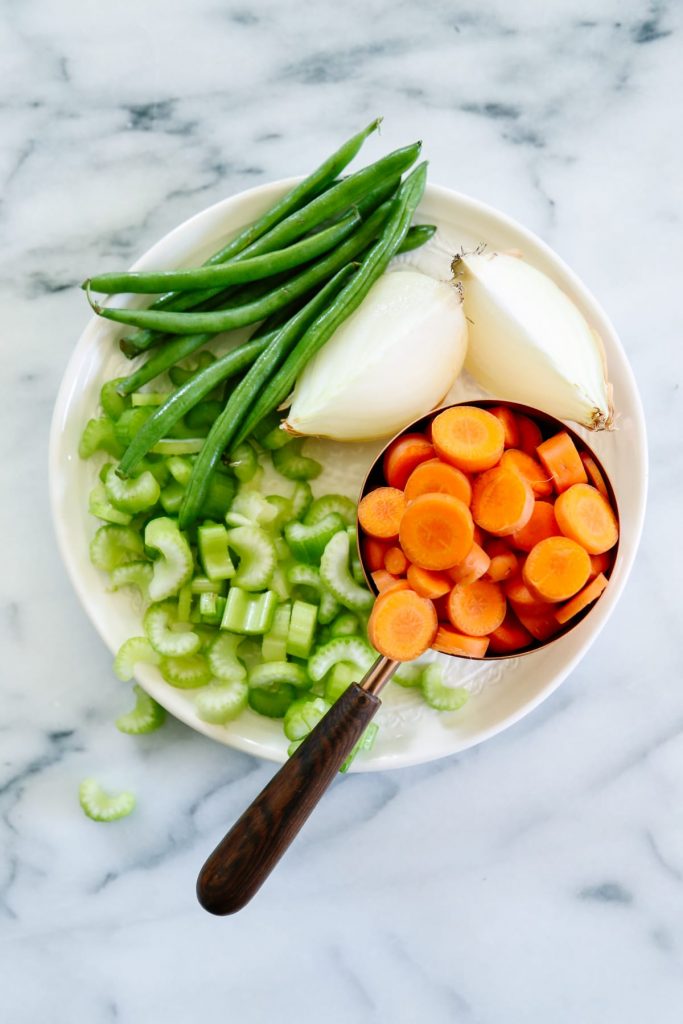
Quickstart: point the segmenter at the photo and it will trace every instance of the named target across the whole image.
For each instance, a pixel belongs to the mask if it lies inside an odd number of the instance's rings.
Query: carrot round
[[[362,540],[361,547],[364,565],[370,572],[374,572],[384,569],[384,561],[385,555],[390,545],[386,542],[373,537],[365,536]]]
[[[589,554],[597,555],[608,551],[616,544],[618,537],[618,527],[616,517],[608,502],[595,487],[588,484],[575,484],[559,495],[555,503],[555,513],[558,525],[562,533],[584,547]]]
[[[468,584],[459,583],[453,587],[448,600],[449,619],[455,629],[471,636],[486,636],[501,625],[506,615],[506,599],[500,587],[492,581],[480,579]]]
[[[405,507],[405,498],[403,492],[393,487],[378,487],[364,496],[358,507],[358,517],[360,524],[364,531],[373,537],[387,540],[396,538],[399,532],[399,528]]]
[[[421,597],[410,589],[392,589],[377,597],[368,624],[368,635],[370,642],[375,649],[386,657],[399,661],[409,661],[418,657],[430,647],[436,635],[438,623],[435,609],[431,601]]]
[[[541,498],[550,496],[553,492],[553,483],[551,477],[538,460],[518,449],[510,449],[505,451],[501,459],[501,466],[513,469],[520,473],[532,488],[535,496]]]
[[[541,431],[538,425],[530,418],[522,414],[517,414],[517,423],[519,435],[519,448],[528,455],[535,456],[537,447],[543,440]]]
[[[432,423],[432,441],[437,452],[442,459],[467,472],[476,472],[488,469],[497,464],[503,452],[505,436],[504,429],[500,421],[488,411],[474,406],[455,406],[437,415]]]
[[[446,494],[426,494],[418,497],[407,506],[400,523],[399,537],[401,546],[409,561],[423,568],[438,570],[449,568],[462,560],[472,546],[473,528],[472,516],[466,505],[458,499]]]
[[[534,505],[534,498],[532,489],[523,477],[515,471],[501,467],[488,470],[476,478],[473,485],[472,514],[474,521],[484,530],[497,536],[507,536],[522,528],[530,519]]]
[[[594,578],[603,573],[607,573],[611,566],[612,559],[609,553],[603,553],[596,555],[590,555],[591,569],[589,580]]]
[[[393,576],[385,570],[379,570],[371,574],[372,579],[379,593],[383,594],[392,590],[409,589],[410,585],[405,578],[398,578]]]
[[[440,624],[432,645],[433,649],[446,654],[457,656],[463,656],[480,659],[485,657],[489,642],[488,638],[482,637],[473,637],[459,633],[446,626]]]
[[[554,611],[551,605],[546,605],[545,608],[530,609],[522,606],[515,607],[515,612],[523,626],[537,641],[544,642],[559,632],[560,625],[555,617]]]
[[[512,610],[508,610],[502,624],[489,634],[490,651],[497,654],[512,653],[528,646],[532,643],[532,636],[519,620]]]
[[[397,546],[392,546],[387,550],[384,560],[384,567],[388,572],[397,577],[405,574],[408,567],[408,562],[401,548]]]
[[[576,594],[585,584],[590,573],[590,559],[585,549],[575,541],[567,537],[553,536],[540,541],[529,553],[525,562],[523,572],[523,579],[528,588],[542,600],[553,602],[564,601]]]
[[[558,623],[563,624],[576,615],[599,597],[606,587],[608,582],[605,576],[601,572],[569,601],[555,611],[555,617]]]
[[[407,580],[412,589],[421,596],[433,600],[448,594],[452,586],[452,580],[444,573],[428,570],[416,565],[410,564],[407,571]]]
[[[490,559],[490,563],[486,573],[487,578],[495,582],[501,582],[510,578],[516,573],[519,567],[519,561],[516,554],[501,540],[490,541],[487,547],[487,553]]]
[[[503,427],[504,433],[504,445],[506,449],[518,447],[520,436],[517,418],[513,412],[506,406],[488,407],[488,411],[500,421]]]
[[[512,533],[511,540],[515,547],[523,551],[530,551],[538,542],[551,536],[559,535],[560,531],[556,519],[553,504],[543,501],[535,501],[531,517],[527,523],[519,530]]]
[[[533,610],[538,610],[547,604],[547,602],[540,600],[538,596],[529,589],[523,580],[522,571],[503,582],[503,590],[508,600],[513,606],[517,613],[520,609]]]
[[[392,443],[384,454],[383,463],[384,476],[388,485],[402,490],[412,472],[420,463],[433,458],[435,454],[433,446],[423,434],[417,433],[411,433],[399,437]]]
[[[568,433],[561,432],[543,441],[536,449],[538,456],[551,477],[557,493],[561,493],[576,483],[585,483],[587,479],[586,473],[577,448]]]
[[[469,552],[462,561],[447,571],[454,583],[471,583],[483,576],[488,572],[491,560],[486,551],[474,541]]]
[[[588,478],[605,499],[609,501],[609,494],[604,477],[594,458],[586,452],[581,452],[581,459]]]
[[[438,459],[431,459],[420,464],[411,474],[405,486],[405,496],[408,503],[424,493],[447,493],[469,505],[471,500],[471,485],[469,480],[462,471],[453,466]]]

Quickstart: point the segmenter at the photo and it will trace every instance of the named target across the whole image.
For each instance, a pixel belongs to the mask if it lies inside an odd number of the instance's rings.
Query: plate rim
[[[630,508],[633,524],[632,546],[622,571],[593,613],[599,617],[591,634],[534,697],[496,723],[455,744],[452,750],[396,752],[354,761],[349,770],[354,773],[382,771],[424,764],[461,753],[490,739],[516,724],[549,698],[574,670],[596,641],[616,607],[630,576],[640,544],[646,511],[649,479],[649,457],[646,422],[642,400],[630,361],[612,321],[589,287],[553,248],[529,228],[491,204],[449,187],[430,182],[425,189],[425,198],[457,203],[476,215],[491,218],[536,247],[566,278],[574,291],[601,321],[602,335],[606,332],[621,356],[621,372],[627,378],[634,400],[633,412],[639,441],[638,455],[642,463],[638,508]],[[92,343],[90,335],[99,318],[93,316],[88,319],[66,363],[56,396],[50,424],[48,451],[49,498],[51,518],[62,562],[83,610],[107,648],[112,650],[90,605],[87,586],[81,580],[67,535],[67,526],[60,515],[58,502],[60,425],[76,378],[76,369],[82,354]],[[175,693],[149,676],[145,666],[139,666],[134,679],[173,715],[194,731],[232,748],[275,763],[283,763],[286,755],[245,734],[217,733],[218,728],[188,713],[186,704],[174,701]],[[198,211],[171,229],[143,253],[132,265],[133,270],[145,269],[179,236],[212,221],[246,199],[282,192],[302,180],[299,175],[264,183],[224,198]]]

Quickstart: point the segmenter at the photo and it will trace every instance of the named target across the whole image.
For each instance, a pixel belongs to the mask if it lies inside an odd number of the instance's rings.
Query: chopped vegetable
[[[133,710],[117,718],[115,724],[119,731],[131,735],[147,734],[161,727],[165,720],[166,713],[164,708],[160,705],[139,686],[135,685],[133,689],[136,699],[135,706]]]
[[[101,822],[109,822],[118,820],[130,814],[136,806],[135,795],[127,790],[115,795],[107,794],[94,779],[88,778],[81,783],[79,789],[79,801],[82,809],[87,816],[94,821]]]
[[[390,444],[383,457],[383,467],[384,477],[388,485],[400,490],[405,488],[408,480],[418,465],[434,458],[434,448],[424,435],[419,433],[410,433],[402,435]]]
[[[473,540],[473,524],[471,512],[462,501],[447,494],[423,494],[408,505],[400,521],[399,537],[401,546],[410,562],[427,569],[438,570],[449,568],[461,561],[471,548]]]
[[[413,660],[425,652],[431,645],[437,629],[437,617],[432,602],[420,596],[410,589],[397,590],[392,588],[378,597],[373,607],[368,625],[368,635],[371,643],[375,649],[388,658],[401,661]]]
[[[505,436],[501,421],[484,409],[473,406],[460,405],[450,408],[437,415],[432,423],[432,441],[439,456],[445,461],[466,472],[477,472],[489,469],[498,463],[503,453]]]
[[[586,582],[590,573],[590,559],[585,549],[572,539],[558,536],[546,538],[534,546],[524,563],[523,580],[532,592],[537,594],[541,600],[556,602],[565,600],[577,593]]]
[[[597,489],[588,484],[574,484],[558,496],[555,506],[555,514],[559,528],[565,536],[570,537],[583,547],[589,554],[598,555],[610,550],[616,544],[618,537],[618,527],[616,518],[608,502]]]

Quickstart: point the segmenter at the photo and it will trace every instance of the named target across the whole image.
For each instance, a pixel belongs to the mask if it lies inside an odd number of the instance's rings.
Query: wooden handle
[[[343,762],[380,706],[379,697],[352,683],[234,825],[204,864],[198,877],[197,894],[200,904],[209,912],[218,915],[235,913],[247,904],[279,861],[335,777]]]

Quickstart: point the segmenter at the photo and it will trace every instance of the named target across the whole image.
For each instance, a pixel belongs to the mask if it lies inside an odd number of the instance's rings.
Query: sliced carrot
[[[393,487],[378,487],[364,496],[358,507],[358,517],[360,524],[364,531],[373,537],[388,540],[398,537],[400,523],[405,509],[405,498],[403,492]]]
[[[569,601],[555,611],[555,617],[558,623],[563,624],[576,615],[599,597],[606,587],[608,582],[606,577],[601,573],[591,581],[577,594]]]
[[[469,480],[462,471],[453,466],[438,459],[431,459],[420,464],[411,474],[405,486],[405,496],[408,503],[424,493],[445,493],[454,496],[469,506],[471,499],[471,485]]]
[[[604,476],[594,458],[586,452],[581,452],[580,456],[588,478],[605,499],[609,501],[609,495]]]
[[[387,551],[385,555],[384,564],[385,569],[393,575],[398,577],[404,575],[408,567],[408,562],[401,548],[397,546],[392,546]]]
[[[480,579],[469,584],[457,583],[451,591],[448,601],[449,618],[455,629],[471,636],[486,636],[503,623],[506,612],[506,599],[499,585],[491,581]]]
[[[545,608],[548,602],[540,600],[538,596],[529,589],[524,582],[521,572],[503,583],[503,589],[508,601],[513,607],[516,612],[520,610],[534,611],[538,612]]]
[[[507,536],[522,528],[530,519],[534,505],[534,498],[532,489],[523,477],[513,470],[497,467],[479,475],[474,481],[472,503],[472,515],[475,522],[484,530],[497,536]]]
[[[457,564],[467,553],[472,546],[473,530],[472,516],[467,506],[458,499],[446,494],[424,494],[408,504],[401,520],[399,535],[401,547],[410,562],[427,569],[442,570]]]
[[[386,552],[390,545],[386,542],[373,537],[365,536],[362,540],[361,548],[365,567],[372,572],[384,569],[384,560]]]
[[[510,449],[505,451],[501,459],[501,466],[514,469],[521,474],[531,487],[536,497],[543,498],[553,494],[553,483],[551,477],[538,460],[518,449]]]
[[[619,534],[617,520],[609,503],[596,488],[588,484],[575,484],[559,495],[555,503],[555,513],[558,525],[562,533],[584,547],[589,554],[597,555],[608,551],[616,544]]]
[[[528,455],[535,456],[537,447],[543,440],[541,431],[538,425],[530,418],[522,414],[517,414],[517,423],[519,435],[519,448]]]
[[[397,582],[397,578],[384,569],[379,569],[370,574],[373,581],[379,593],[383,592]]]
[[[489,634],[490,651],[497,654],[504,654],[511,653],[529,646],[532,642],[532,636],[519,620],[513,611],[508,609],[505,617],[500,626]]]
[[[505,435],[501,422],[489,412],[474,406],[463,405],[449,408],[436,416],[432,424],[432,438],[435,449],[442,459],[467,472],[476,472],[488,469],[497,464],[503,452]]]
[[[529,609],[522,606],[515,606],[515,612],[523,626],[537,641],[544,642],[559,632],[560,625],[557,621],[552,606],[548,605],[543,609]]]
[[[488,411],[500,421],[504,430],[504,445],[506,449],[518,447],[520,436],[517,418],[513,412],[506,406],[488,407]]]
[[[402,490],[412,472],[420,463],[433,458],[435,454],[433,446],[427,438],[421,433],[413,433],[400,436],[392,443],[384,454],[383,463],[384,476],[388,485]]]
[[[567,537],[553,536],[540,541],[529,553],[525,562],[523,572],[523,579],[528,588],[542,600],[556,602],[567,600],[580,590],[588,579],[590,572],[590,560],[586,550],[575,541]]]
[[[591,569],[589,580],[593,579],[601,573],[606,573],[611,568],[612,560],[610,553],[602,553],[597,555],[590,555]]]
[[[368,624],[368,637],[373,647],[386,657],[399,661],[408,661],[417,658],[431,646],[437,632],[438,624],[436,612],[431,601],[420,596],[410,589],[392,589],[378,596],[373,607]]]
[[[531,517],[525,526],[512,534],[511,539],[515,547],[523,551],[529,551],[540,541],[548,537],[559,535],[560,530],[556,521],[553,505],[548,502],[536,500],[534,506]]]
[[[446,626],[439,625],[432,647],[439,652],[451,655],[468,657],[481,659],[485,656],[489,642],[488,638],[482,637],[472,637],[455,631]]]
[[[489,547],[490,564],[485,577],[495,582],[502,582],[513,577],[518,570],[519,566],[519,561],[515,553],[508,548],[504,549],[502,548],[493,555]]]
[[[462,561],[448,570],[448,574],[454,583],[471,583],[483,576],[487,573],[491,560],[488,555],[478,543],[474,542],[469,552]]]
[[[449,593],[453,583],[447,574],[425,569],[411,563],[407,570],[407,579],[410,585],[420,596],[434,600]]]
[[[586,473],[577,448],[568,433],[561,432],[543,441],[536,449],[538,456],[551,477],[556,491],[561,493],[576,483],[585,483],[587,479]]]

